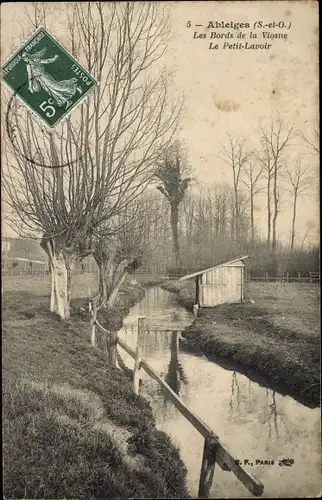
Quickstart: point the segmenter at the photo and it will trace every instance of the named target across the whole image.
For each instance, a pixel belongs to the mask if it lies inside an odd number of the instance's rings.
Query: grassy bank
[[[139,273],[137,274],[133,274],[133,278],[139,282],[143,287],[155,286],[159,285],[164,282],[165,278],[164,275],[141,274],[139,274]]]
[[[161,285],[161,288],[172,293],[176,293],[176,299],[179,304],[191,312],[195,301],[195,282],[191,280],[190,281],[180,282],[176,281],[172,281],[166,282]]]
[[[247,283],[245,291],[245,303],[241,304],[221,305],[214,308],[202,309],[198,318],[182,334],[186,340],[181,347],[191,352],[206,354],[208,358],[232,369],[236,369],[252,379],[293,397],[304,404],[314,407],[320,405],[320,354],[319,285],[299,283]],[[194,293],[192,286],[187,287],[184,283],[171,283],[169,289],[177,293],[178,302],[191,310]],[[250,297],[254,302],[250,302]]]
[[[164,433],[157,431],[150,405],[141,397],[134,394],[130,383],[120,371],[108,365],[103,352],[90,346],[88,317],[79,313],[79,301],[85,301],[89,287],[94,287],[95,276],[91,284],[89,275],[78,275],[73,282],[73,295],[77,289],[77,297],[72,304],[72,318],[65,323],[48,311],[50,286],[48,278],[6,278],[4,285],[3,308],[3,386],[4,494],[5,498],[87,498],[182,498],[187,496],[185,484],[185,469],[178,452]],[[122,316],[144,293],[138,285],[128,284],[109,319],[109,326],[118,326],[122,320]]]

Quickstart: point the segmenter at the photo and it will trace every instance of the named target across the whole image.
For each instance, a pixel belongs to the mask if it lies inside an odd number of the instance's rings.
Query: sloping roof
[[[245,260],[245,259],[249,257],[247,255],[219,264],[217,264],[209,268],[195,272],[191,274],[182,277],[177,281],[183,281],[197,276],[208,272],[218,267],[227,266],[235,263],[236,262]]]

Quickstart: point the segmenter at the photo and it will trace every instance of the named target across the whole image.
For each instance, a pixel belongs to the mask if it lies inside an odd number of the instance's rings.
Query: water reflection
[[[278,439],[277,417],[277,408],[276,404],[275,391],[271,391],[270,390],[272,398],[272,402],[269,406],[268,419],[269,429],[268,436],[270,440],[272,437],[272,425],[273,425],[275,432],[276,438]],[[270,392],[269,391],[265,391],[268,392]]]
[[[172,295],[159,289],[150,289],[141,303],[132,308],[119,334],[133,350],[136,346],[138,317],[145,315],[148,327],[144,339],[143,356],[190,408],[210,426],[230,448],[237,458],[276,460],[276,466],[259,465],[251,470],[265,485],[265,497],[285,497],[316,496],[320,486],[319,479],[320,456],[319,441],[319,411],[307,408],[288,397],[261,386],[236,371],[229,371],[202,357],[181,351],[178,344],[181,330],[193,321],[192,315],[177,305]],[[197,495],[199,474],[203,443],[201,436],[164,396],[158,385],[145,374],[141,392],[150,402],[155,414],[158,427],[171,435],[172,439],[179,448],[188,471],[188,484],[192,497]],[[215,486],[211,492],[211,497],[252,497],[230,473],[226,473],[217,468],[215,475]],[[293,467],[278,467],[278,461],[282,458],[294,459]],[[133,361],[122,351],[122,358],[128,367],[133,368]]]
[[[261,393],[265,395],[264,398],[260,397],[256,388],[257,384],[249,380],[245,383],[245,376],[233,371],[231,377],[228,418],[231,423],[240,424],[249,420],[251,415],[258,415],[258,420],[262,426],[263,432],[266,429],[265,433],[266,437],[265,441],[271,445],[273,441],[278,443],[279,437],[279,425],[283,424],[284,432],[288,433],[282,413],[279,413],[276,397],[276,392],[267,388],[261,388]]]
[[[232,417],[234,402],[236,402],[237,406],[237,410],[239,410],[240,404],[240,391],[238,382],[238,378],[236,372],[234,371],[232,375],[231,392],[229,403],[230,411],[229,410],[230,417]]]
[[[178,357],[179,349],[179,339],[180,333],[177,331],[173,331],[171,334],[170,349],[170,360],[168,366],[167,372],[165,376],[165,381],[179,397],[180,393],[181,383],[187,384],[187,379],[184,372],[183,368],[179,360],[179,355]]]

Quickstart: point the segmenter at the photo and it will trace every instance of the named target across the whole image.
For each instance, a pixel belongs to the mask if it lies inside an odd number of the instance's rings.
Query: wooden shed
[[[195,272],[191,274],[181,277],[179,281],[195,279],[196,287],[196,293],[195,304],[201,307],[213,307],[220,304],[227,303],[242,303],[244,294],[244,270],[245,266],[244,261],[249,256],[244,256],[227,262],[219,264],[207,269]]]

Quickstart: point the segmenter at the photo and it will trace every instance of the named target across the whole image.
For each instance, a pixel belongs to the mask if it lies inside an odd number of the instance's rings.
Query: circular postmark
[[[36,158],[37,154],[37,150],[34,157],[29,153],[27,153],[25,148],[20,144],[16,134],[18,127],[21,131],[22,128],[19,123],[19,113],[13,109],[15,101],[17,101],[17,95],[19,98],[19,91],[28,85],[30,81],[26,80],[19,87],[11,96],[9,100],[5,116],[5,125],[7,134],[15,153],[22,157],[34,166],[39,166],[45,168],[61,168],[69,166],[81,160],[82,155],[80,154],[74,158],[71,158],[65,161],[52,163],[41,161]],[[44,140],[46,137],[45,129],[46,125],[42,125],[35,121],[34,125],[38,126]],[[33,110],[28,108],[22,100],[21,105],[25,107],[31,117],[35,117]],[[63,133],[60,138],[61,145],[63,141],[67,142],[67,138],[64,138]],[[50,137],[55,132],[52,130],[47,132]],[[37,144],[36,148],[39,152],[42,148]],[[30,135],[24,139],[31,139]],[[29,150],[31,146],[29,143]]]

